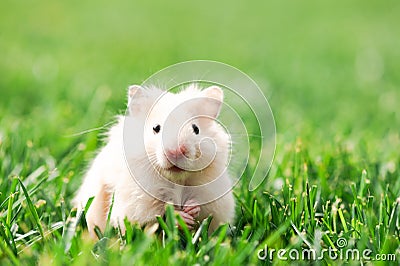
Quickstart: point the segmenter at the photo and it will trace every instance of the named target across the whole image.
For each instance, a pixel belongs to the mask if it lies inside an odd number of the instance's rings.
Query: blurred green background
[[[112,264],[132,263],[136,256],[142,264],[205,264],[211,258],[223,263],[240,264],[257,261],[256,246],[269,242],[275,247],[301,247],[303,238],[315,240],[318,246],[327,247],[340,236],[345,236],[352,247],[374,249],[374,254],[398,251],[399,235],[398,218],[400,153],[400,5],[398,0],[376,1],[208,1],[62,1],[2,0],[0,4],[0,183],[0,263],[13,259],[32,264],[98,263],[99,243],[107,251],[102,255]],[[88,162],[102,142],[104,126],[125,110],[127,85],[141,83],[156,71],[175,63],[195,59],[208,59],[230,64],[251,76],[263,89],[274,112],[277,129],[277,148],[268,181],[255,192],[249,192],[246,185],[236,186],[237,214],[235,236],[201,241],[196,247],[186,253],[177,246],[178,238],[171,238],[164,249],[157,237],[148,237],[138,228],[125,247],[107,245],[103,238],[94,246],[85,240],[86,232],[81,225],[74,232],[67,223],[72,214],[70,200],[78,187]],[[22,179],[34,204],[27,205],[16,176]],[[45,241],[41,240],[37,230],[41,225],[48,234]],[[314,219],[317,215],[325,217],[323,223]],[[99,127],[103,128],[87,133],[75,134]],[[320,243],[320,233],[324,232],[324,243]],[[37,220],[32,210],[38,210]]]
[[[398,105],[400,98],[400,6],[398,1],[295,1],[291,2],[273,1],[186,1],[118,1],[110,2],[86,1],[2,1],[0,7],[0,137],[12,133],[20,141],[31,141],[34,146],[46,149],[56,159],[61,158],[75,143],[85,137],[93,139],[91,149],[97,145],[97,132],[77,137],[68,137],[72,134],[104,125],[117,113],[124,111],[126,89],[129,84],[140,83],[155,72],[174,63],[196,59],[206,59],[220,61],[238,68],[251,76],[264,89],[276,118],[279,149],[299,138],[309,142],[312,152],[319,152],[321,147],[328,144],[334,145],[338,140],[356,148],[362,143],[362,149],[372,156],[392,156],[398,153],[399,142],[400,115]]]

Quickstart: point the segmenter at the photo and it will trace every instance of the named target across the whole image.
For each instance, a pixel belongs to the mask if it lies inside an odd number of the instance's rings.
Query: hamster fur
[[[227,167],[230,151],[230,137],[214,119],[204,118],[203,115],[217,119],[223,100],[223,91],[215,86],[200,91],[194,84],[176,94],[165,92],[156,88],[144,88],[134,85],[129,88],[128,99],[128,115],[118,117],[117,122],[108,132],[106,144],[95,157],[86,173],[84,180],[74,200],[74,204],[80,209],[85,206],[90,197],[94,197],[86,215],[89,232],[95,238],[94,227],[97,226],[104,231],[110,206],[113,199],[110,221],[112,226],[120,226],[123,232],[125,216],[129,221],[143,225],[150,225],[156,222],[156,216],[164,214],[166,202],[172,202],[189,227],[193,225],[192,220],[200,221],[210,215],[214,216],[209,229],[211,233],[220,223],[233,223],[235,204],[231,190],[232,182],[228,174]],[[188,167],[195,170],[185,170],[179,167],[179,157],[175,151],[183,152],[187,158],[192,159]],[[204,138],[212,140],[212,145],[203,145]],[[162,134],[163,130],[169,130],[175,134]],[[210,182],[216,182],[211,186],[203,186]],[[169,154],[176,160],[172,163]],[[172,182],[164,182],[160,175],[167,180]],[[203,157],[209,162],[202,162]],[[175,130],[180,130],[177,136]]]

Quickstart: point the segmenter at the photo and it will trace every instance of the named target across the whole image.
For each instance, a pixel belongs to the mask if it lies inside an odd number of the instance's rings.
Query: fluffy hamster
[[[124,232],[124,218],[142,225],[155,224],[157,215],[163,216],[167,202],[173,204],[190,229],[197,222],[212,214],[213,218],[210,227],[210,231],[215,230],[219,224],[232,222],[234,217],[234,200],[231,190],[232,183],[227,170],[227,166],[230,153],[230,137],[216,121],[223,102],[223,92],[219,87],[213,86],[200,91],[194,84],[176,94],[153,88],[145,88],[134,85],[129,87],[128,98],[128,114],[118,117],[117,123],[108,132],[107,144],[102,148],[90,165],[83,182],[74,200],[75,205],[79,208],[83,208],[90,197],[95,197],[86,215],[89,232],[94,236],[94,227],[97,226],[104,231],[110,206],[113,199],[110,221],[113,226],[120,226]]]

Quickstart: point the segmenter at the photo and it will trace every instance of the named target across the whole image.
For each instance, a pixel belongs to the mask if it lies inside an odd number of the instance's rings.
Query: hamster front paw
[[[184,205],[183,206],[183,211],[188,214],[190,214],[193,218],[197,218],[199,216],[200,212],[201,211],[200,206],[195,200],[191,199],[187,201],[186,201]]]
[[[186,224],[189,230],[193,229],[195,224],[196,224],[195,218],[199,217],[200,211],[200,206],[195,200],[191,199],[187,201],[186,201],[184,205],[180,208],[175,207],[175,211],[180,215]]]
[[[189,214],[182,210],[180,211],[177,210],[176,212],[180,215],[186,224],[189,230],[191,230],[193,229],[196,222],[195,221],[192,215]],[[179,224],[178,227],[180,227]]]

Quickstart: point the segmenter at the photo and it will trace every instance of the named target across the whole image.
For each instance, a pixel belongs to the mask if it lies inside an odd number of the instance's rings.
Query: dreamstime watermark
[[[130,98],[124,123],[123,143],[126,161],[132,176],[141,188],[155,198],[178,205],[182,204],[179,196],[166,199],[165,195],[178,194],[202,194],[201,201],[197,204],[205,204],[220,198],[230,191],[245,173],[249,180],[248,189],[253,192],[265,179],[273,161],[276,142],[276,132],[275,121],[269,104],[262,90],[250,77],[238,69],[223,63],[204,60],[198,60],[179,63],[156,72],[141,84],[130,87]],[[208,183],[186,185],[171,177],[183,169],[186,174],[203,172],[216,160],[221,169],[214,171]],[[154,192],[154,184],[148,180],[146,172],[153,168],[158,173],[157,186],[163,192]],[[132,158],[140,158],[141,167],[130,167]],[[228,187],[224,179],[228,173],[234,180]],[[144,119],[131,119],[138,113],[142,114]],[[208,129],[216,128],[211,124],[218,124],[219,133]],[[230,137],[221,141],[222,134]],[[149,95],[141,97],[142,92]],[[144,153],[148,158],[141,158]],[[167,171],[175,168],[175,172]],[[174,193],[168,193],[172,188]],[[220,109],[214,107],[221,105]]]
[[[326,259],[334,260],[351,261],[396,261],[396,254],[391,253],[389,254],[375,254],[374,256],[372,249],[365,249],[361,250],[353,248],[346,249],[348,243],[345,238],[339,238],[336,242],[336,247],[331,247],[318,250],[314,248],[308,248],[299,250],[297,249],[276,249],[270,248],[266,245],[261,249],[257,250],[257,255],[258,259],[263,260],[267,260],[272,261],[276,259],[284,261],[290,260],[293,261],[318,261]]]

